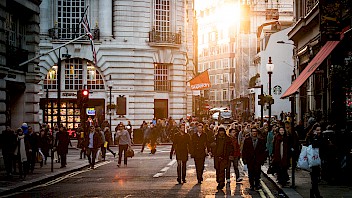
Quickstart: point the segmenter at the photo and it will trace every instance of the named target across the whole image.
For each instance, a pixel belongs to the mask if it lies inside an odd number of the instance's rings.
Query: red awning
[[[341,41],[327,41],[326,43],[320,50],[312,60],[297,78],[285,92],[281,97],[281,98],[285,98],[295,94],[302,85],[313,73],[320,65],[332,51],[338,44]]]

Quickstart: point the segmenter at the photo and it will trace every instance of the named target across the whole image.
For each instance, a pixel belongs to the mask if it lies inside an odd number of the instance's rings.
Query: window
[[[210,101],[215,101],[215,91],[211,90],[213,91],[210,91],[210,97],[209,95]]]
[[[222,99],[221,94],[223,93],[221,91],[217,90],[216,91],[216,99],[214,100],[219,101],[223,100]]]
[[[105,89],[103,77],[102,76],[92,63],[85,60],[79,59],[67,59],[62,62],[63,71],[61,80],[64,81],[64,90],[77,90],[82,89],[86,84],[88,89],[103,90]],[[52,69],[48,71],[46,78],[44,80],[44,84],[43,89],[57,89],[57,85],[58,81],[57,72],[58,70],[55,64]]]
[[[228,97],[228,90],[227,89],[223,89],[222,91],[223,95],[223,100],[225,100],[225,101],[229,99],[227,99]]]
[[[216,77],[216,84],[221,84],[222,82],[222,74],[217,74]]]
[[[44,81],[44,87],[45,91],[47,89],[57,89],[57,66],[52,66],[54,67],[50,70],[49,71],[47,75],[45,80]]]
[[[90,64],[90,62],[87,62],[87,88],[90,89],[104,89],[104,82],[101,75],[100,74],[93,65]]]
[[[226,58],[222,60],[223,66],[223,68],[229,68],[229,59]]]
[[[229,81],[229,73],[224,73],[223,75],[224,83],[228,83]]]
[[[65,72],[64,76],[65,80],[65,89],[78,90],[82,88],[83,88],[83,64],[81,59],[66,59],[64,64]]]
[[[61,38],[64,39],[69,39],[74,38],[73,34],[77,34],[81,35],[84,34],[84,31],[79,24],[84,14],[85,8],[86,7],[85,0],[58,0],[57,3],[58,3],[57,7],[58,15],[57,13],[58,19],[57,18],[58,26],[58,27],[61,32]]]
[[[215,76],[214,75],[210,75],[209,78],[211,84],[215,84]]]
[[[169,80],[168,79],[168,75],[169,65],[171,64],[156,63],[154,66],[154,90],[157,91],[171,91],[171,84]]]
[[[170,10],[171,12],[170,4],[170,0],[155,0],[154,14],[155,18],[155,29],[160,35],[160,40],[164,41],[168,41],[169,39],[171,30],[170,29],[171,25],[170,24]]]

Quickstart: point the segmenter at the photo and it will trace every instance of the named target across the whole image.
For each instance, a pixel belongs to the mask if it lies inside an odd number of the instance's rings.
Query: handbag
[[[309,145],[307,149],[307,154],[309,167],[318,166],[322,165],[321,164],[321,160],[319,154],[319,148],[313,148],[312,145]]]
[[[134,155],[134,150],[133,149],[129,147],[126,152],[126,156],[129,157],[131,157],[131,159]]]
[[[305,170],[310,170],[309,164],[308,161],[307,151],[308,147],[306,146],[302,146],[301,153],[300,153],[297,165],[297,167]]]

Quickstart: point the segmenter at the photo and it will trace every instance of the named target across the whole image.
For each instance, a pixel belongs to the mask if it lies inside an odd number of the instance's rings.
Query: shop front
[[[58,113],[58,106],[57,99],[49,98],[47,99],[43,97],[40,101],[41,107],[43,111],[43,116],[42,118],[43,122],[48,124],[50,128],[57,126],[58,120],[58,116],[61,116],[61,123],[69,130],[74,130],[74,131],[78,128],[81,123],[86,121],[85,118],[90,118],[96,122],[100,126],[105,119],[105,108],[104,110],[105,99],[90,99],[88,103],[87,107],[83,113],[77,104],[77,99],[73,98],[67,98],[61,99],[61,104],[60,113]]]

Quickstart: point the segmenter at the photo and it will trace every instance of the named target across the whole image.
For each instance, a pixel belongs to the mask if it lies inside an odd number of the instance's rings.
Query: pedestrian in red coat
[[[261,165],[263,165],[265,160],[267,157],[267,153],[265,144],[265,140],[258,137],[258,130],[256,127],[252,127],[254,128],[251,128],[250,136],[245,139],[244,142],[243,146],[242,157],[244,164],[247,164],[248,170],[249,181],[251,190],[258,190],[261,188],[260,183]]]
[[[288,138],[287,133],[285,129],[285,127],[279,127],[279,133],[274,137],[274,141],[273,158],[272,165],[277,168],[278,172],[277,173],[277,177],[278,181],[282,186],[286,186],[288,179],[289,181],[288,169],[290,165],[289,160],[289,149],[290,147]]]

